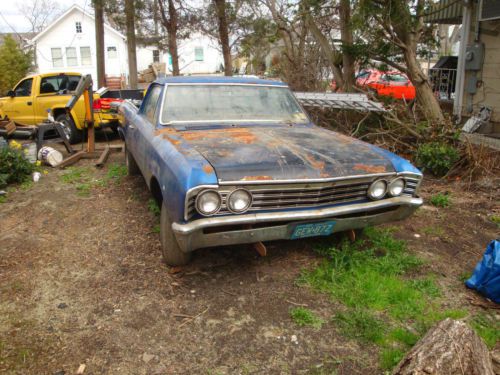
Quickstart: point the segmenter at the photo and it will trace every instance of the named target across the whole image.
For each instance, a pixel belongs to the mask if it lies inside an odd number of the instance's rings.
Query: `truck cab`
[[[63,124],[65,132],[72,144],[81,140],[84,127],[85,111],[83,98],[80,99],[72,110],[70,114],[66,114],[65,107],[71,96],[71,92],[75,90],[81,77],[80,73],[51,73],[32,75],[24,78],[4,97],[0,98],[0,117],[6,117],[24,125],[36,125],[47,119],[48,112],[51,112],[55,119]],[[118,118],[115,114],[96,111],[94,121],[96,127],[118,124]],[[94,101],[98,103],[99,95],[94,93]]]

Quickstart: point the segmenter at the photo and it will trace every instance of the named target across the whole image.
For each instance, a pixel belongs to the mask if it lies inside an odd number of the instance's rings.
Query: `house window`
[[[62,67],[64,66],[63,62],[63,58],[61,48],[51,48],[52,61],[53,67]]]
[[[114,46],[109,46],[111,47],[107,47],[108,58],[113,59],[113,58],[117,58],[117,48]]]
[[[92,65],[91,54],[90,47],[80,47],[81,63],[83,66],[87,66]]]
[[[75,21],[76,33],[82,33],[82,27],[81,22],[77,21],[76,23]]]
[[[67,66],[77,66],[78,64],[76,49],[75,47],[67,47],[66,50],[66,54]]]
[[[194,52],[195,50],[195,61],[204,61],[204,51],[203,47],[195,47]]]
[[[160,57],[159,50],[153,50],[153,62],[155,62],[159,63],[160,61]]]

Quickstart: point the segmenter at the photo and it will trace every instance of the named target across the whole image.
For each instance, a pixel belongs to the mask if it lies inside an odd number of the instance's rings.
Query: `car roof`
[[[183,84],[181,83],[190,84],[237,84],[262,85],[281,86],[285,87],[288,85],[283,82],[275,80],[268,80],[256,78],[244,77],[237,77],[215,76],[177,76],[173,77],[158,78],[155,82],[161,84]]]

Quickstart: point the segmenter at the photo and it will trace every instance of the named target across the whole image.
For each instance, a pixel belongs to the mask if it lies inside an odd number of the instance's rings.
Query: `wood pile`
[[[156,79],[161,76],[164,76],[166,73],[166,64],[164,63],[153,63],[146,69],[138,73],[138,81],[141,83],[148,83],[152,82]]]

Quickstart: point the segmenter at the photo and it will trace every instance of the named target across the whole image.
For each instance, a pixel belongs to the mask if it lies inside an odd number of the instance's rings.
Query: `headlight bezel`
[[[252,205],[253,201],[253,197],[252,193],[248,190],[244,188],[238,188],[233,190],[227,195],[226,200],[226,206],[227,208],[231,213],[238,214],[244,213],[248,211]],[[237,210],[232,207],[231,206],[230,201],[231,203],[231,197],[236,193],[241,191],[246,193],[249,198],[249,201],[247,205],[244,209],[238,210]]]
[[[387,192],[390,196],[395,197],[401,196],[403,193],[406,186],[406,182],[404,178],[402,177],[397,177],[389,182],[387,186]],[[399,193],[395,194],[392,190],[393,187],[396,182],[397,182],[400,181],[402,182],[401,190]]]
[[[205,189],[200,192],[196,197],[195,202],[195,207],[197,212],[201,215],[206,217],[215,215],[219,212],[222,206],[222,197],[220,193],[217,190],[213,189]],[[201,197],[204,195],[209,193],[215,193],[218,197],[218,201],[217,208],[213,211],[209,213],[204,211],[200,209],[199,205]]]
[[[385,197],[388,191],[388,182],[384,179],[377,179],[371,183],[367,190],[367,196],[372,200],[379,200]],[[377,197],[378,196],[373,196],[372,191],[374,187],[377,183],[383,183],[384,185],[384,189],[383,194]]]

